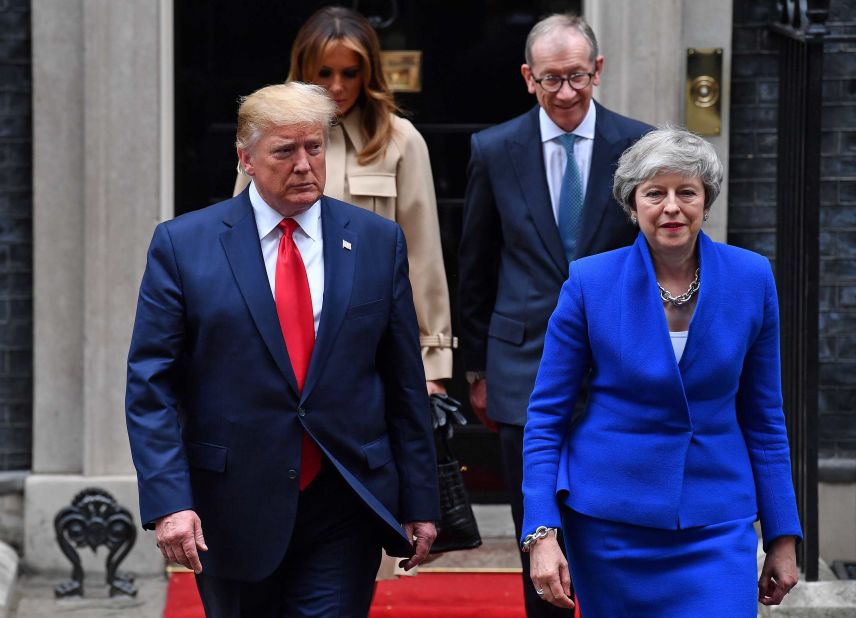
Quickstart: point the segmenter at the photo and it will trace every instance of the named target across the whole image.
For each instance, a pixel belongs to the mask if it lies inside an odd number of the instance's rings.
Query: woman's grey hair
[[[650,179],[660,173],[674,173],[689,178],[699,178],[703,184],[705,193],[704,210],[709,209],[719,194],[723,177],[723,167],[712,145],[704,139],[685,129],[667,126],[649,132],[621,155],[614,177],[613,195],[628,215],[635,210],[634,193],[639,184]]]
[[[296,81],[264,87],[241,99],[238,114],[236,138],[236,146],[243,150],[249,150],[253,148],[263,133],[273,127],[319,125],[323,127],[326,135],[335,117],[336,105],[323,87]]]
[[[594,65],[599,53],[597,40],[591,27],[581,16],[570,13],[551,15],[537,22],[530,31],[527,37],[525,45],[525,59],[528,66],[533,67],[532,48],[536,40],[541,37],[561,29],[573,29],[583,36],[589,44],[591,50],[590,59]]]

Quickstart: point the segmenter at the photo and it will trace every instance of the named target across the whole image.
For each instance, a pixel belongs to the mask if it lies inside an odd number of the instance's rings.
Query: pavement
[[[0,618],[5,618],[11,605],[14,590],[18,572],[19,559],[17,553],[7,544],[0,541]]]
[[[165,604],[167,581],[165,576],[138,577],[135,581],[138,591],[137,597],[110,597],[102,576],[92,575],[85,580],[85,596],[57,600],[54,595],[54,586],[68,579],[68,573],[26,573],[18,574],[17,580],[6,578],[5,585],[0,580],[0,593],[11,590],[8,612],[5,616],[0,608],[0,618],[161,618]],[[434,555],[432,561],[419,569],[423,572],[452,572],[463,570],[519,571],[520,567],[515,540],[511,537],[503,538],[485,538],[482,547],[473,550]]]
[[[55,599],[54,587],[69,578],[69,572],[39,573],[28,572],[20,567],[18,555],[11,547],[0,542],[0,618],[161,618],[166,598],[167,580],[165,576],[138,577],[135,581],[138,592],[136,597],[110,596],[102,575],[88,573],[85,582],[85,596],[62,599]],[[482,547],[467,551],[433,555],[430,562],[421,567],[422,572],[445,572],[463,570],[482,570],[519,571],[520,567],[517,545],[506,507],[489,506],[476,508],[483,539]]]
[[[166,575],[139,577],[135,582],[138,592],[136,597],[110,597],[102,576],[92,575],[85,581],[85,597],[55,599],[54,586],[68,579],[70,573],[30,573],[20,568],[17,553],[10,547],[0,541],[0,618],[61,618],[65,617],[94,618],[161,618],[165,604],[167,583]],[[482,533],[483,545],[476,549],[437,555],[428,563],[420,567],[420,572],[490,571],[519,571],[520,565],[516,540],[508,534],[507,515],[503,510],[491,508],[478,510],[477,517]],[[856,580],[837,580],[828,568],[822,563],[821,582],[800,582],[780,606],[773,608],[759,607],[759,618],[793,617],[850,618],[856,615]],[[763,554],[759,548],[759,568],[763,561]],[[493,516],[497,523],[490,521]]]
[[[135,582],[138,592],[136,597],[119,596],[111,598],[101,576],[98,580],[94,576],[85,581],[85,597],[75,597],[57,600],[54,595],[54,586],[68,579],[68,573],[40,574],[30,574],[24,573],[18,578],[12,597],[12,602],[7,618],[160,618],[163,614],[166,596],[167,581],[165,576],[151,576],[138,578]]]

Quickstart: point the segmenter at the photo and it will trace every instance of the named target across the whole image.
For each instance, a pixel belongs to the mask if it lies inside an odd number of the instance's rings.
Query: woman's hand
[[[773,540],[766,555],[758,585],[759,589],[759,602],[765,605],[778,605],[784,597],[796,584],[799,576],[796,564],[795,551],[795,538],[791,536],[784,536]]]
[[[530,578],[537,592],[542,599],[556,606],[570,609],[574,608],[574,603],[571,599],[571,582],[568,564],[558,544],[555,533],[551,533],[547,537],[540,539],[531,546],[530,553]]]

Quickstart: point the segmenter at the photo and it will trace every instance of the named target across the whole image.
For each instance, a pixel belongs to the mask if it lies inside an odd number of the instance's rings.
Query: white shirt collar
[[[539,118],[540,130],[542,142],[546,142],[554,139],[566,132],[554,122],[550,118],[542,106],[539,110]],[[596,116],[596,107],[593,101],[590,101],[589,108],[586,115],[582,121],[571,133],[580,137],[588,139],[594,139]]]
[[[259,193],[253,181],[250,182],[249,196],[254,213],[257,228],[260,240],[275,230],[284,217],[268,205]],[[304,233],[312,240],[316,240],[320,237],[321,229],[321,208],[319,199],[308,209],[299,214],[292,217],[298,224]]]

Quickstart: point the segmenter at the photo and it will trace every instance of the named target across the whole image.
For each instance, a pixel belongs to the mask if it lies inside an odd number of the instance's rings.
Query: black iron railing
[[[819,220],[823,47],[828,34],[826,24],[830,0],[785,0],[779,2],[781,13],[779,22],[770,25],[779,42],[780,73],[779,78],[776,262],[776,274],[780,305],[783,396],[791,449],[792,469],[800,517],[805,537],[798,549],[798,561],[807,581],[816,581],[818,577],[818,357]]]

